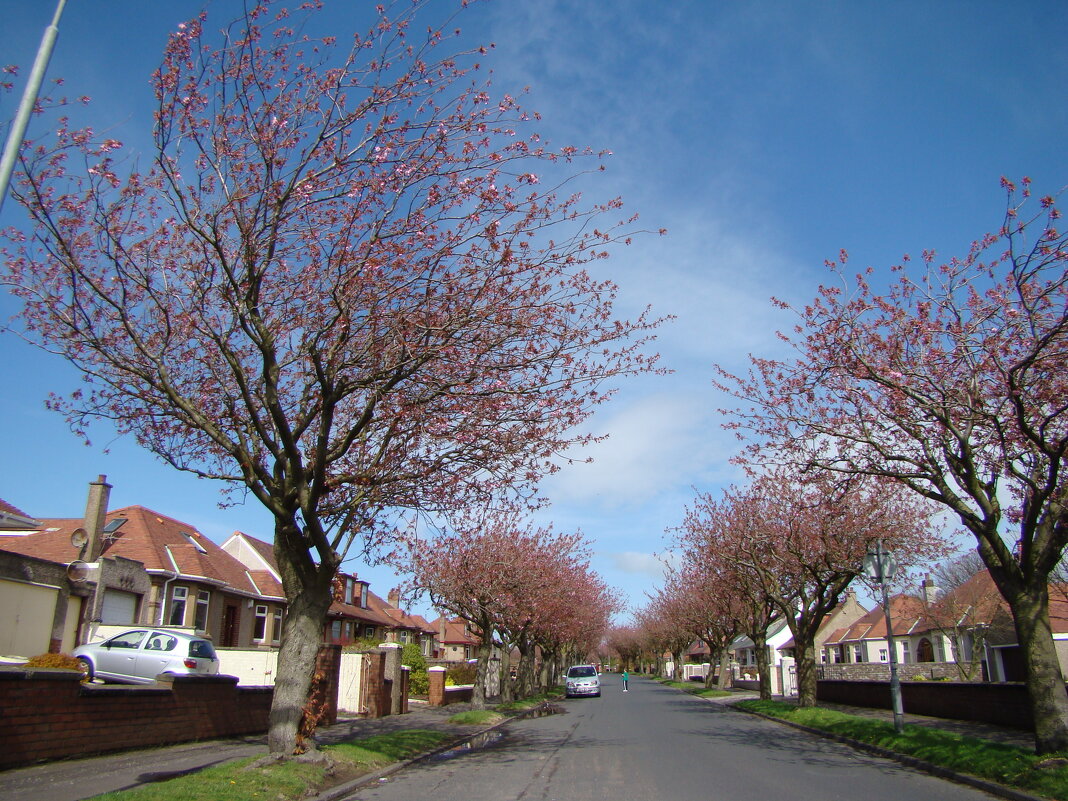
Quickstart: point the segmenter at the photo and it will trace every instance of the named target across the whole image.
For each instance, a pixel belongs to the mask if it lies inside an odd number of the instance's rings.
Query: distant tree
[[[1027,179],[1020,190],[1006,180],[1007,212],[999,230],[976,241],[967,256],[938,266],[934,254],[926,251],[919,266],[907,260],[892,270],[897,280],[884,292],[871,284],[873,272],[848,278],[845,253],[830,267],[841,285],[821,287],[817,300],[796,310],[799,320],[792,336],[783,336],[796,350],[790,360],[754,359],[749,374],[736,377],[722,370],[720,385],[744,403],[732,413],[733,425],[754,435],[754,454],[791,453],[796,463],[849,473],[885,476],[952,511],[975,539],[978,552],[1011,611],[1024,660],[1038,753],[1068,750],[1068,696],[1051,634],[1048,582],[1068,543],[1065,476],[1068,446],[1068,238],[1058,227],[1059,214],[1053,197],[1043,197],[1035,210]],[[793,446],[808,443],[805,453]]]
[[[479,52],[440,54],[446,33],[414,22],[428,3],[410,2],[392,19],[384,7],[367,35],[312,37],[320,2],[302,3],[304,19],[267,0],[211,39],[202,14],[173,33],[153,79],[157,105],[146,171],[124,157],[122,144],[62,117],[52,135],[24,145],[13,195],[32,221],[27,232],[9,230],[1,279],[23,302],[21,335],[68,360],[83,372],[87,384],[65,401],[52,398],[77,432],[102,417],[174,467],[254,496],[274,515],[274,547],[288,606],[271,715],[270,751],[293,753],[336,568],[354,547],[388,552],[396,509],[436,511],[480,504],[504,491],[528,499],[559,453],[591,438],[575,430],[610,393],[614,378],[654,369],[642,346],[657,321],[614,319],[614,285],[592,278],[583,268],[629,235],[630,222],[603,219],[618,212],[619,201],[586,206],[571,188],[558,195],[584,151],[544,146],[512,96],[490,97],[488,83],[474,79]]]
[[[726,562],[742,582],[735,587],[755,608],[771,607],[773,620],[784,620],[793,636],[797,670],[799,705],[812,707],[816,702],[815,638],[823,621],[839,604],[841,596],[862,570],[863,559],[876,540],[895,552],[902,566],[928,560],[941,551],[929,530],[931,507],[886,480],[843,475],[829,471],[777,468],[757,478],[748,487],[727,489],[720,500],[701,494],[685,519],[684,530],[692,540]]]

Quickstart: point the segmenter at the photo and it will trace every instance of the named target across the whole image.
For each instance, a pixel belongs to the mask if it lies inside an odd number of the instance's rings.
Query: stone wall
[[[889,681],[889,664],[880,662],[862,663],[817,664],[817,678],[828,680],[863,681]],[[921,663],[898,664],[898,676],[901,681],[926,680],[939,680],[962,681],[960,672],[955,663]],[[976,681],[981,681],[981,672],[977,671]]]

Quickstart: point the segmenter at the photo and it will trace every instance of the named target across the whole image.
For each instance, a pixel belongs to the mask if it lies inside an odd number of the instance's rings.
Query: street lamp
[[[887,581],[893,578],[897,566],[893,554],[884,550],[881,539],[876,542],[875,551],[869,550],[863,561],[863,567],[865,574],[879,583],[881,591],[881,599],[886,622],[887,636],[889,654],[890,686],[895,733],[903,733],[904,718],[900,684],[897,667],[896,645],[892,625],[887,586]]]

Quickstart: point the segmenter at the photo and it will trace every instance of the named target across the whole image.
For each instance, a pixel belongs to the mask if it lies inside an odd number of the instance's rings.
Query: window
[[[199,590],[197,598],[195,617],[195,622],[194,626],[197,631],[206,631],[208,617],[210,597],[210,593],[205,590]]]
[[[353,603],[354,593],[353,594],[354,586],[354,582],[352,578],[346,577],[344,579],[345,586],[344,595],[344,603],[350,605]]]
[[[901,646],[901,660],[902,664],[908,664],[910,661],[910,645],[908,641],[902,641]]]
[[[407,644],[409,641],[410,633],[406,630],[400,630],[398,638],[402,644]]]
[[[371,638],[375,637],[376,631],[375,626],[367,625],[364,630],[364,637]]]
[[[341,620],[334,620],[331,624],[331,640],[334,644],[340,641],[342,632],[341,624]]]
[[[280,643],[280,639],[282,630],[283,618],[283,614],[281,608],[276,608],[273,613],[272,643]]]
[[[879,650],[879,654],[880,662],[888,662],[888,650],[884,648]]]
[[[188,591],[187,587],[175,586],[172,591],[170,615],[168,619],[168,625],[173,626],[183,626],[185,621],[185,616]]]
[[[368,603],[368,584],[361,584],[360,601],[360,608],[367,608]]]
[[[256,605],[255,610],[255,615],[253,640],[261,642],[266,639],[267,609],[267,605]]]
[[[138,648],[141,642],[145,637],[148,632],[141,630],[139,631],[127,632],[111,639],[108,643],[111,648],[123,648],[134,649]]]
[[[853,659],[854,663],[860,663],[864,662],[863,648],[860,644],[854,645],[853,654]]]

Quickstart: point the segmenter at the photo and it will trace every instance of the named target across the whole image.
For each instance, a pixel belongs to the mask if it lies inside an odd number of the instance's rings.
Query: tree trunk
[[[817,666],[815,656],[815,649],[813,643],[805,643],[795,640],[797,646],[795,650],[798,700],[798,705],[802,707],[812,707],[816,705],[817,683]]]
[[[268,743],[270,753],[278,755],[292,755],[305,749],[309,743],[301,742],[300,727],[309,696],[318,652],[323,640],[323,625],[333,597],[333,581],[338,562],[315,564],[303,540],[299,526],[292,521],[278,520],[275,524],[275,544],[274,551],[287,601],[287,609],[278,656],[269,722]]]
[[[288,608],[278,656],[273,696],[269,722],[268,744],[270,753],[292,755],[307,745],[298,741],[298,733],[312,681],[317,654],[322,643],[324,620],[332,599],[332,588],[327,584],[326,588],[306,587],[294,597],[288,598]]]
[[[750,636],[754,643],[754,647],[759,686],[759,696],[761,700],[771,700],[772,696],[771,688],[770,661],[768,656],[765,636],[762,633],[757,636]]]
[[[1044,586],[1034,593],[1020,593],[1009,599],[1019,644],[1028,667],[1026,681],[1035,727],[1035,750],[1038,755],[1068,750],[1068,696],[1053,639],[1049,615],[1048,592]]]
[[[476,671],[472,696],[472,709],[486,709],[486,686],[493,646],[493,636],[490,630],[483,628],[478,653]]]
[[[728,650],[724,648],[720,657],[719,671],[718,688],[724,691],[727,687],[727,683],[730,677],[730,658]]]
[[[520,659],[517,676],[517,693],[520,698],[528,698],[534,694],[534,646],[524,638],[521,638],[517,646],[520,653]]]
[[[514,700],[514,692],[513,683],[511,679],[510,650],[509,646],[502,646],[502,657],[499,671],[500,703],[509,703]]]
[[[672,653],[674,679],[677,681],[682,681],[683,679],[682,661],[683,653],[680,649]]]

